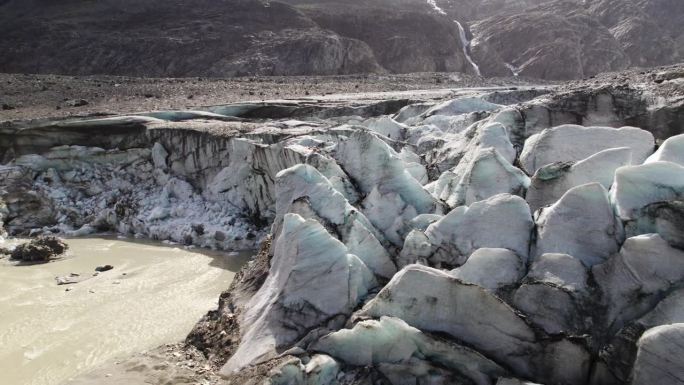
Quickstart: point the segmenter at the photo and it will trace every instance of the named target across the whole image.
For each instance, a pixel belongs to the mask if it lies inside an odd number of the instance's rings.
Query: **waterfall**
[[[473,68],[478,76],[482,76],[478,65],[475,63],[470,54],[470,42],[467,38],[465,30],[459,21],[454,20],[458,27],[464,54],[467,60]],[[438,13],[444,15],[448,15],[442,8],[437,5],[436,0],[426,0],[428,4],[432,7],[434,11]]]
[[[519,75],[519,69],[512,65],[513,64],[508,63],[504,63],[504,64],[512,73],[514,77],[518,77]]]
[[[478,65],[475,63],[470,54],[470,46],[471,42],[467,38],[465,30],[459,21],[455,20],[454,21],[458,26],[460,34],[461,42],[463,47],[463,51],[466,58],[473,68],[478,76],[482,76]]]

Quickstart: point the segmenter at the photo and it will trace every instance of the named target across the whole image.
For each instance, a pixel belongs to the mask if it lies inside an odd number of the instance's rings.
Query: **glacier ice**
[[[396,272],[396,268],[382,244],[385,240],[364,215],[353,207],[344,197],[341,193],[334,189],[329,180],[311,166],[302,164],[280,171],[276,177],[276,216],[273,226],[273,237],[279,237],[285,216],[289,213],[296,213],[306,218],[312,218],[333,228],[335,232],[348,249],[348,252],[356,255],[376,274],[383,277],[389,278]]]
[[[674,136],[667,139],[661,144],[657,151],[646,160],[645,163],[664,161],[672,162],[684,166],[684,134]]]
[[[472,253],[466,262],[461,266],[451,271],[451,275],[459,279],[464,282],[477,285],[489,290],[495,291],[506,286],[516,284],[525,274],[525,264],[522,258],[511,251],[506,249],[488,248],[481,248]]]
[[[647,131],[633,127],[612,128],[608,127],[586,127],[575,125],[563,125],[545,130],[528,138],[520,156],[520,163],[528,173],[533,174],[541,167],[556,162],[579,161],[599,152],[610,148],[627,147],[632,150],[632,164],[641,164],[655,149],[655,140],[652,134]]]
[[[606,326],[615,332],[627,323],[643,315],[655,306],[662,295],[672,288],[675,284],[684,280],[684,251],[673,248],[657,234],[646,234],[627,239],[619,252],[602,264],[594,266],[592,270],[594,278],[601,289],[607,310],[606,315]]]
[[[526,198],[532,210],[535,211],[540,208],[554,203],[559,199],[571,188],[593,182],[599,183],[608,190],[612,186],[616,169],[631,164],[631,149],[623,147],[604,150],[575,163],[571,162],[557,162],[539,168],[534,175],[527,191]]]
[[[444,201],[451,207],[455,207],[463,205],[469,205],[475,202],[483,200],[502,193],[508,193],[523,196],[531,181],[526,175],[503,158],[496,149],[491,147],[483,149],[479,149],[474,157],[465,169],[444,172],[431,188],[435,196]]]
[[[667,385],[681,384],[684,379],[684,364],[680,358],[684,353],[684,323],[675,323],[677,324],[659,326],[648,330],[642,335],[637,344],[638,350],[632,376],[631,384],[636,385],[658,384]]]
[[[626,166],[617,169],[614,184],[611,190],[611,197],[616,207],[618,215],[624,220],[637,219],[640,209],[652,203],[684,199],[684,166],[669,162],[653,162],[637,166]]]
[[[470,206],[460,206],[429,226],[422,236],[413,230],[412,237],[408,237],[400,255],[403,261],[416,262],[414,258],[427,257],[432,264],[439,264],[443,263],[449,266],[461,266],[473,252],[480,248],[504,248],[512,251],[527,261],[530,238],[533,226],[533,222],[527,203],[520,197],[507,194],[500,194],[474,204]],[[431,244],[429,255],[423,255],[424,251],[414,249],[416,237],[426,239]],[[506,222],[507,226],[494,233],[488,231],[493,225]]]
[[[322,326],[332,317],[339,314],[349,314],[376,283],[372,273],[357,256],[349,253],[344,245],[329,234],[321,224],[314,220],[307,220],[296,214],[286,214],[283,220],[282,232],[276,241],[275,249],[269,275],[259,290],[246,305],[247,310],[241,317],[241,324],[245,327],[241,332],[241,342],[237,350],[220,371],[225,374],[229,374],[246,366],[275,358],[277,348],[293,343],[314,328]]]
[[[508,373],[505,369],[470,348],[440,339],[430,337],[398,318],[382,316],[379,320],[370,320],[358,322],[352,329],[344,329],[327,335],[318,340],[312,347],[313,350],[323,352],[355,366],[370,366],[385,363],[408,366],[414,365],[411,359],[422,359],[434,362],[444,367],[458,372],[478,385],[487,385],[497,378]]]
[[[592,266],[603,261],[610,256],[618,251],[624,238],[624,230],[621,222],[614,213],[613,207],[610,202],[607,190],[600,183],[590,183],[569,189],[554,205],[541,209],[535,216],[537,234],[535,246],[535,256],[539,256],[549,253],[559,253],[568,254],[580,260],[587,266]]]

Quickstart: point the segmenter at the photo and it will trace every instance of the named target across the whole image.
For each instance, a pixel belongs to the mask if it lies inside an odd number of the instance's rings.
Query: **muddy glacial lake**
[[[0,260],[0,385],[59,385],[80,374],[88,372],[110,360],[153,348],[165,343],[181,341],[204,314],[217,306],[219,294],[228,288],[236,273],[254,253],[229,253],[190,249],[158,243],[109,238],[79,238],[67,240],[69,250],[63,258],[46,264],[20,265],[5,258]],[[73,274],[85,280],[76,284],[58,286],[55,277]],[[114,269],[94,275],[96,266],[113,265]]]

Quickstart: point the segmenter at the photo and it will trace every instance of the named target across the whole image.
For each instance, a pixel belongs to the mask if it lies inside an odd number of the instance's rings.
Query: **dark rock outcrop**
[[[18,246],[12,251],[11,259],[26,262],[46,262],[64,253],[68,249],[68,245],[58,238],[51,236],[42,236],[25,243]]]

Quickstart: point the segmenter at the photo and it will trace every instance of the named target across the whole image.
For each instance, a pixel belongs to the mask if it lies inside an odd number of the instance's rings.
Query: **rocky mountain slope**
[[[629,67],[671,64],[684,60],[684,35],[680,25],[684,15],[684,5],[678,0],[376,0],[369,1],[351,0],[234,0],[164,1],[158,0],[90,1],[6,0],[0,4],[0,72],[53,73],[78,75],[95,74],[164,77],[259,75],[324,75],[357,73],[464,72],[488,77],[517,75],[545,79],[574,79]]]
[[[683,353],[684,201],[684,66],[675,66],[652,71],[605,74],[594,79],[545,88],[459,89],[450,93],[406,94],[340,95],[319,101],[281,101],[215,106],[193,111],[166,111],[114,117],[5,122],[0,128],[0,217],[9,233],[56,233],[80,235],[106,231],[221,249],[262,247],[260,252],[221,297],[219,307],[200,322],[186,341],[207,358],[198,368],[223,376],[222,383],[324,385],[359,384],[559,384],[563,385],[680,384],[684,376]],[[107,371],[110,384],[117,371]]]

